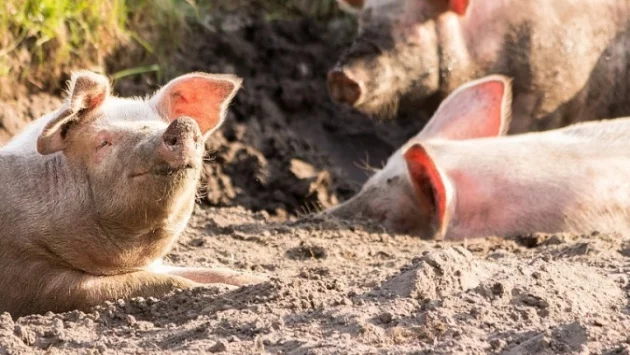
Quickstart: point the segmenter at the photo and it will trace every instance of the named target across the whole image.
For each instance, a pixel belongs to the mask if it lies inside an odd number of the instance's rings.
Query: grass
[[[73,68],[84,68],[102,72],[106,58],[117,49],[130,43],[138,45],[154,59],[153,63],[130,64],[112,75],[114,79],[155,71],[160,72],[164,57],[180,42],[176,39],[187,33],[190,21],[202,22],[215,7],[222,5],[233,7],[244,6],[256,1],[268,19],[273,20],[305,15],[320,19],[327,19],[340,13],[334,0],[2,0],[0,4],[0,99],[21,94],[13,88],[20,85],[30,89],[55,91]]]
[[[127,40],[123,25],[127,9],[124,0],[4,0],[0,6],[0,78],[12,78],[19,82],[23,81],[40,88],[45,88],[62,72],[70,67],[79,66],[95,69],[101,66],[103,58],[112,51],[116,43]]]
[[[184,30],[185,8],[191,8],[190,2],[182,0],[5,0],[0,3],[0,98],[5,98],[12,93],[11,89],[17,84],[23,84],[33,89],[54,90],[58,88],[60,82],[72,69],[83,68],[103,72],[105,58],[118,48],[132,42],[138,43],[149,53],[157,53],[154,43],[159,43],[160,34],[166,33],[170,35]],[[133,68],[115,74],[116,78],[160,69],[152,65]]]

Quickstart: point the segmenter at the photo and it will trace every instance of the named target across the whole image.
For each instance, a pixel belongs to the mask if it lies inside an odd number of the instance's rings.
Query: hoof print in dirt
[[[543,317],[547,317],[549,314],[549,309],[550,303],[543,297],[539,296],[529,293],[522,293],[517,287],[513,291],[514,296],[513,301],[514,303],[535,308],[539,316]]]
[[[490,277],[494,268],[492,264],[479,260],[466,249],[459,247],[450,247],[443,250],[426,252],[423,256],[415,258],[410,266],[406,266],[402,271],[384,283],[381,287],[381,292],[398,297],[408,297],[423,300],[432,300],[447,295],[477,287],[480,283]]]
[[[585,345],[588,340],[588,335],[587,330],[583,325],[577,322],[570,323],[554,327],[547,331],[530,336],[528,332],[524,339],[519,339],[520,344],[516,345],[508,344],[503,354],[507,355],[540,354],[547,354],[570,353],[581,352],[586,350]]]
[[[290,259],[297,260],[322,259],[328,258],[328,253],[326,249],[321,246],[308,243],[303,241],[299,246],[287,250],[286,254]]]
[[[618,233],[605,233],[593,232],[589,234],[556,233],[558,234],[537,233],[523,236],[519,236],[515,239],[516,243],[526,248],[544,250],[546,251],[544,258],[548,260],[552,259],[563,258],[583,257],[589,255],[604,255],[617,251],[623,255],[624,253],[624,237]]]
[[[516,237],[516,242],[523,246],[530,248],[533,248],[545,245],[555,245],[564,243],[565,241],[562,235],[560,234],[533,233],[533,234],[524,235]]]

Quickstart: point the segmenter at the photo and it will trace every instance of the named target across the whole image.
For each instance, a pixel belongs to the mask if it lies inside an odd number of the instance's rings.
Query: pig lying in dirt
[[[504,136],[510,122],[511,82],[506,77],[494,75],[471,82],[454,91],[441,105],[423,130],[390,157],[384,169],[373,175],[354,198],[324,213],[340,217],[363,216],[382,222],[389,229],[418,235],[425,238],[456,239],[497,235],[506,236],[540,232],[623,232],[630,226],[630,118],[584,123],[546,132]]]
[[[176,78],[147,100],[110,97],[110,85],[105,77],[89,72],[79,72],[72,76],[67,101],[59,109],[37,120],[0,150],[0,312],[7,311],[15,316],[50,311],[58,312],[87,308],[107,300],[140,296],[158,296],[176,288],[186,288],[205,283],[222,283],[239,285],[261,281],[263,279],[227,270],[167,266],[160,263],[186,225],[193,210],[204,150],[204,140],[223,122],[228,104],[239,88],[241,80],[233,76],[195,73]]]
[[[513,121],[511,132],[556,128],[571,123],[599,118],[619,117],[630,114],[628,59],[627,53],[630,46],[630,2],[614,0],[527,0],[337,0],[346,9],[354,9],[359,15],[359,31],[352,45],[328,74],[328,85],[332,98],[338,102],[350,105],[365,113],[379,117],[391,117],[396,114],[399,105],[418,104],[430,97],[442,98],[466,82],[491,74],[502,74],[514,78]]]

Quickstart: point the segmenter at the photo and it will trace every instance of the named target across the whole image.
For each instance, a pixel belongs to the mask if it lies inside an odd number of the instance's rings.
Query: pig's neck
[[[437,19],[436,27],[440,59],[439,64],[440,75],[439,90],[442,96],[445,96],[470,79],[474,74],[471,67],[474,65],[466,43],[466,39],[463,33],[464,30],[460,21],[455,14],[447,13]]]
[[[513,175],[506,172],[507,168],[497,168],[496,164],[491,168],[483,167],[488,161],[480,161],[480,169],[469,168],[465,169],[453,168],[448,174],[448,179],[453,189],[450,204],[452,214],[445,235],[445,239],[452,240],[493,236],[509,236],[526,231],[534,230],[543,226],[551,228],[545,232],[562,231],[554,224],[542,223],[550,213],[547,209],[550,204],[542,202],[547,197],[542,195],[550,192],[541,187],[537,190],[525,188],[528,186],[546,186],[545,176],[539,177],[531,174]],[[539,203],[534,209],[527,206]]]
[[[450,218],[445,233],[445,239],[451,240],[455,240],[478,237],[485,237],[489,235],[488,226],[495,226],[490,220],[492,215],[492,211],[497,208],[497,201],[492,202],[492,197],[497,195],[494,184],[484,184],[479,181],[486,181],[487,176],[478,176],[474,173],[458,171],[457,172],[448,174],[447,181],[454,187],[448,203],[450,214]]]
[[[0,251],[4,246],[48,256],[49,260],[67,267],[71,267],[95,274],[114,274],[140,268],[165,254],[190,217],[195,202],[182,207],[175,232],[170,226],[156,228],[149,226],[143,230],[131,230],[122,225],[113,229],[102,225],[101,221],[92,207],[90,188],[84,172],[72,169],[64,155],[56,154],[43,157],[36,153],[13,154],[0,151],[0,195],[4,200],[0,207]]]
[[[3,199],[0,209],[0,243],[11,245],[15,248],[37,248],[57,240],[56,233],[60,231],[72,231],[85,223],[85,212],[77,213],[80,207],[77,202],[82,200],[78,195],[84,188],[77,182],[65,163],[63,156],[57,154],[42,157],[36,153],[27,152],[21,153],[16,153],[12,150],[4,150],[0,155],[0,195]]]
[[[63,156],[58,154],[43,157],[35,153],[14,154],[12,153],[0,152],[0,193],[4,199],[0,213],[4,216],[14,216],[19,223],[14,223],[14,218],[0,219],[0,224],[11,224],[13,228],[21,226],[28,228],[29,222],[36,224],[46,231],[49,225],[63,223],[66,219],[61,214],[69,207],[74,210],[72,203],[76,203],[75,197],[82,187],[68,168]]]
[[[508,1],[502,0],[494,1],[475,1],[464,18],[452,12],[447,12],[438,17],[436,26],[440,52],[440,92],[445,96],[467,82],[484,75],[493,70],[503,71],[497,65],[503,52],[505,28],[509,21],[499,16]]]

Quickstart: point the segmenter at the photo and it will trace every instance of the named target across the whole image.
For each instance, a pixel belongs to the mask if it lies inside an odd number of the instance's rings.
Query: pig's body
[[[197,184],[189,184],[181,194],[181,202],[173,201],[175,205],[186,204],[175,209],[181,210],[181,216],[173,216],[168,209],[164,211],[164,226],[153,226],[146,230],[134,231],[132,236],[121,224],[121,233],[127,238],[114,240],[104,238],[93,243],[86,243],[86,236],[102,236],[112,233],[102,229],[89,196],[91,187],[82,172],[77,172],[69,165],[65,156],[61,154],[42,155],[37,152],[36,142],[40,133],[53,114],[49,114],[36,121],[21,134],[0,150],[0,194],[3,198],[2,205],[11,208],[0,208],[0,244],[10,243],[4,250],[12,250],[20,244],[27,244],[34,248],[45,245],[55,236],[63,241],[64,245],[55,246],[63,248],[67,245],[69,250],[60,251],[48,250],[54,254],[73,253],[73,258],[83,259],[81,269],[99,274],[113,274],[125,269],[132,270],[145,267],[166,251],[175,237],[183,231],[192,212]],[[103,109],[104,117],[99,121],[102,126],[122,126],[131,130],[135,124],[138,129],[150,127],[157,131],[165,128],[165,123],[142,102],[113,97]],[[102,251],[118,248],[122,251],[120,260]],[[123,111],[129,118],[121,123],[107,117],[119,117]],[[122,197],[113,192],[111,197]],[[6,262],[5,258],[0,258],[0,263]],[[144,238],[147,243],[137,241]],[[75,245],[83,245],[79,250]],[[5,280],[0,277],[0,285]]]
[[[527,232],[613,232],[630,231],[630,119],[594,122],[552,131],[505,137],[452,141],[429,141],[423,145],[454,190],[450,217],[444,237],[448,239],[457,239],[498,235],[515,235]]]
[[[510,100],[509,80],[500,76],[491,76],[467,84],[458,89],[445,100],[424,129],[390,157],[384,168],[372,176],[357,195],[343,204],[324,213],[341,217],[362,216],[379,221],[392,230],[415,234],[427,238],[459,239],[477,237],[518,235],[539,232],[630,232],[630,118],[582,123],[546,132],[505,136],[510,118]]]
[[[627,99],[630,84],[628,48],[630,44],[630,2],[626,0],[563,0],[557,1],[535,0],[530,1],[512,0],[453,0],[449,3],[439,0],[367,0],[360,15],[360,30],[355,42],[328,77],[333,98],[370,114],[389,116],[394,115],[400,101],[419,103],[434,94],[444,97],[465,82],[490,74],[504,74],[514,79],[512,132],[523,132],[527,130],[553,128],[580,121],[630,115],[630,104]]]
[[[192,213],[203,154],[202,133],[206,136],[224,120],[225,108],[240,85],[240,79],[199,73],[181,77],[173,81],[150,100],[126,99],[110,96],[107,80],[90,72],[73,75],[69,99],[61,108],[37,120],[0,150],[0,302],[0,312],[8,311],[15,316],[33,313],[82,309],[116,298],[159,296],[173,289],[192,287],[201,283],[219,282],[237,285],[262,280],[226,270],[161,266],[161,260],[184,229]]]

